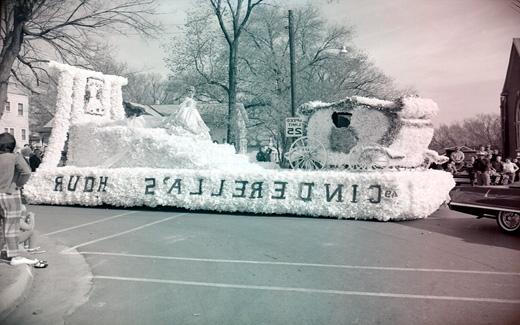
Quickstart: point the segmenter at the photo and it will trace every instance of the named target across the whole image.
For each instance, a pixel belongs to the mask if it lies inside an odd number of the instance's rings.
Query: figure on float
[[[186,132],[179,133],[179,127],[189,132],[198,139],[211,141],[210,131],[209,129],[202,119],[196,107],[196,101],[194,100],[195,92],[195,88],[190,86],[187,90],[187,96],[181,104],[178,112],[167,117],[164,122],[164,126],[170,134],[182,135]]]
[[[187,96],[180,105],[179,110],[175,113],[163,118],[153,117],[155,116],[143,115],[125,120],[124,119],[123,125],[133,128],[165,128],[169,134],[180,136],[185,136],[201,140],[206,140],[211,141],[210,130],[202,119],[196,107],[197,104],[194,98],[195,94],[195,88],[192,86],[187,89]]]

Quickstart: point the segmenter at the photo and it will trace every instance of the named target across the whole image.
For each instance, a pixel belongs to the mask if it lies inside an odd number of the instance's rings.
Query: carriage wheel
[[[385,168],[389,165],[390,161],[387,153],[383,149],[379,148],[370,148],[365,150],[360,154],[358,159],[358,163],[361,168]]]
[[[307,137],[300,137],[292,144],[288,152],[287,158],[292,169],[308,169],[313,170],[322,169],[326,167],[327,157],[327,152],[324,146],[320,142],[313,140],[311,140]]]

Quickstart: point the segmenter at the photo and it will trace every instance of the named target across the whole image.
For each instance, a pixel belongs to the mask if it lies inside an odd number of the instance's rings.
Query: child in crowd
[[[23,250],[31,254],[44,253],[45,251],[40,250],[39,251],[40,247],[35,247],[35,214],[32,212],[28,212],[25,204],[22,204],[21,207],[22,213],[20,221],[20,231],[18,235],[18,241],[20,245],[23,245]],[[36,268],[44,268],[48,266],[48,263],[45,261],[38,260],[36,264],[32,265]],[[23,197],[21,202],[25,203]]]
[[[18,235],[18,242],[23,245],[26,252],[33,253],[39,253],[44,251],[39,251],[40,247],[35,247],[35,214],[32,212],[28,212],[26,206],[22,203],[22,213],[20,221],[20,231]]]

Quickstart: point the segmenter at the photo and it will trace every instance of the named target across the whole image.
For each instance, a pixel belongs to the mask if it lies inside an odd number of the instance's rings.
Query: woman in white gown
[[[180,135],[186,135],[186,131],[190,132],[189,136],[194,136],[199,139],[212,141],[208,128],[202,119],[196,107],[196,102],[193,98],[196,90],[192,87],[188,88],[188,95],[180,105],[178,112],[166,118],[164,126],[171,134]]]
[[[195,91],[194,87],[189,87],[187,96],[180,105],[179,109],[176,113],[164,118],[159,118],[151,116],[145,115],[140,116],[126,120],[125,125],[134,128],[165,128],[169,134],[180,136],[186,136],[202,140],[207,140],[211,141],[210,131],[202,119],[196,107],[196,102],[193,98]]]

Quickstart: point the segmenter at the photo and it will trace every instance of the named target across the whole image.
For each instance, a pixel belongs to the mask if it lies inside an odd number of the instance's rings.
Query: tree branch
[[[225,26],[225,24],[223,18],[223,14],[221,4],[221,0],[209,0],[214,10],[215,14],[217,17],[219,25],[225,37],[225,38],[229,45],[231,45],[232,44],[234,40],[231,40],[231,38]]]

